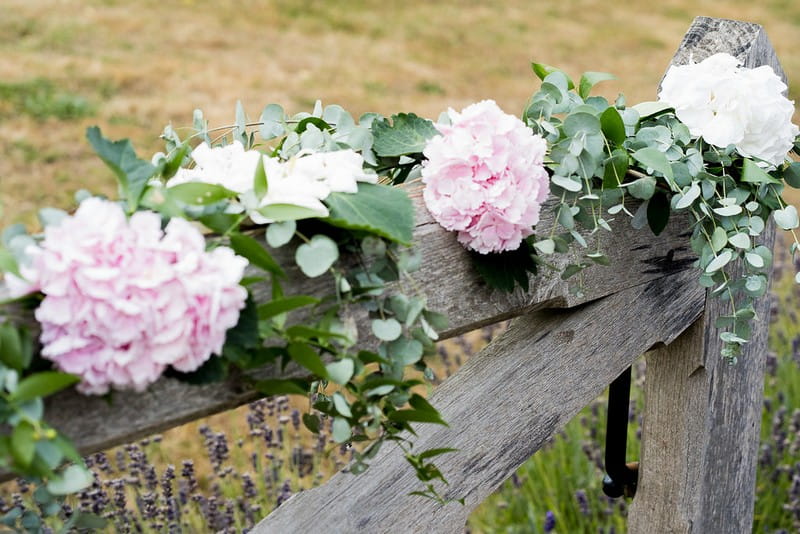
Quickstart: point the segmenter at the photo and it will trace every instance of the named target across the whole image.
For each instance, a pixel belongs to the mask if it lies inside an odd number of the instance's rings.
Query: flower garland
[[[302,371],[300,378],[255,381],[250,385],[265,394],[310,394],[314,406],[302,419],[313,432],[328,418],[336,443],[369,442],[356,452],[351,472],[362,472],[383,442],[396,441],[426,487],[419,494],[442,500],[433,482],[447,482],[430,459],[447,449],[416,452],[407,433],[415,422],[444,423],[435,408],[412,389],[421,382],[407,373],[409,367],[433,377],[425,362],[445,322],[415,290],[410,274],[422,260],[412,250],[413,208],[400,183],[418,179],[425,185],[423,199],[434,218],[472,252],[477,270],[495,288],[528,287],[528,278],[551,255],[576,247],[583,255],[560,274],[565,280],[582,273],[597,264],[608,264],[599,236],[614,216],[628,215],[637,229],[647,225],[658,235],[674,212],[689,212],[693,220],[691,244],[698,257],[700,283],[731,301],[731,314],[718,319],[726,357],[734,361],[755,317],[750,301],[765,293],[772,252],[756,242],[771,215],[779,227],[793,232],[798,226],[797,211],[780,197],[785,184],[800,188],[800,164],[785,160],[789,150],[800,151],[797,126],[791,123],[793,104],[782,95],[786,87],[769,68],[743,69],[735,58],[720,53],[699,63],[669,69],[658,101],[627,107],[622,96],[613,104],[589,91],[611,75],[585,72],[577,85],[559,70],[537,63],[532,68],[543,82],[518,119],[488,100],[443,115],[437,124],[412,114],[352,116],[335,104],[288,117],[279,105],[267,105],[254,129],[239,105],[234,126],[210,129],[198,109],[190,136],[184,139],[169,125],[162,134],[167,148],[149,161],[139,159],[128,141],[110,142],[94,127],[86,137],[118,179],[119,201],[81,196],[75,214],[42,209],[43,234],[29,235],[18,225],[3,232],[0,263],[14,306],[30,305],[41,328],[41,355],[58,369],[42,371],[28,330],[9,313],[0,323],[0,403],[13,433],[0,437],[1,465],[32,478],[55,497],[83,488],[91,480],[71,445],[42,421],[42,398],[77,382],[82,393],[105,394],[115,389],[141,390],[165,374],[197,384],[221,379],[233,368],[245,370],[273,362],[294,362]],[[301,277],[326,277],[328,294],[284,294],[284,285],[295,266]],[[548,194],[558,199],[551,228],[535,228]],[[378,347],[358,345],[365,324]],[[257,303],[251,293],[259,284],[272,298]],[[730,269],[736,258],[744,261],[741,276]]]

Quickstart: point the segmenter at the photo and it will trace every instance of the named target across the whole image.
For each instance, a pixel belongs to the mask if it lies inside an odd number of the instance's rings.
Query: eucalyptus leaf
[[[266,240],[269,245],[274,248],[278,248],[290,242],[296,230],[296,222],[292,220],[270,223],[266,231]]]
[[[711,245],[714,252],[717,252],[723,249],[726,245],[728,241],[727,232],[721,226],[717,226],[713,232],[711,236]]]
[[[295,256],[295,261],[305,275],[311,278],[315,278],[327,272],[339,257],[339,249],[335,242],[327,236],[319,234],[312,237],[310,241],[299,246],[296,251]]]
[[[402,333],[402,326],[396,319],[392,318],[386,319],[376,319],[371,322],[372,331],[377,338],[386,341],[393,341],[400,337]]]
[[[733,257],[732,251],[728,249],[725,249],[710,262],[707,266],[705,270],[706,273],[712,273],[718,271],[730,262]]]
[[[773,212],[773,216],[776,223],[782,230],[791,230],[798,227],[798,213],[796,208],[792,205],[789,205]]]
[[[94,481],[94,476],[91,471],[80,465],[74,464],[68,466],[60,475],[50,480],[47,484],[47,490],[54,495],[65,495],[77,492],[89,486]]]
[[[751,244],[749,235],[745,233],[740,232],[735,234],[728,239],[728,242],[735,247],[741,249],[749,249]]]
[[[261,124],[259,131],[262,139],[267,140],[282,136],[286,133],[285,120],[285,113],[282,107],[276,104],[269,104],[263,109],[260,119]]]
[[[344,443],[348,441],[352,434],[350,425],[348,421],[341,417],[335,417],[333,421],[332,430],[332,437],[336,443]]]
[[[626,183],[629,193],[636,198],[643,200],[647,200],[651,198],[655,191],[656,179],[651,176],[645,176],[627,184]]]
[[[664,153],[655,148],[649,147],[645,147],[633,152],[632,157],[647,168],[649,168],[661,173],[671,181],[673,178],[673,173],[672,168],[667,158]]]
[[[346,384],[352,377],[355,369],[355,365],[353,360],[349,358],[345,358],[343,359],[326,365],[327,374],[331,381],[341,385]]]

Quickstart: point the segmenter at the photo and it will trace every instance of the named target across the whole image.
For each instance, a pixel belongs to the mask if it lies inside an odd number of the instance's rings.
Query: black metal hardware
[[[627,434],[630,394],[631,375],[631,367],[629,367],[609,385],[606,438],[605,461],[605,468],[607,473],[603,480],[603,492],[614,499],[622,496],[633,497],[635,493],[638,479],[638,463],[626,464]]]

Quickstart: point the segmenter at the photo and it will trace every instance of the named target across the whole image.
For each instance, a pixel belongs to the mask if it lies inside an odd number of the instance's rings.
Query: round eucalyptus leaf
[[[355,366],[353,360],[349,358],[346,358],[339,361],[328,364],[326,366],[328,377],[334,382],[340,385],[343,385],[347,383],[353,375]]]
[[[797,210],[793,205],[789,205],[782,209],[776,210],[773,213],[776,224],[783,230],[789,230],[797,228],[799,224]]]
[[[717,271],[721,269],[730,262],[733,257],[732,251],[728,249],[725,249],[709,263],[705,270],[706,273],[712,273]]]
[[[295,260],[303,273],[307,276],[311,278],[317,277],[325,273],[339,257],[338,247],[334,241],[328,237],[323,235],[314,235],[310,241],[299,246],[295,255]]]
[[[371,324],[373,332],[377,338],[386,341],[393,341],[402,335],[402,326],[397,320],[393,318],[387,319],[374,319]]]
[[[333,426],[332,431],[334,441],[338,443],[343,443],[349,440],[351,436],[351,429],[350,425],[347,420],[341,417],[335,417],[333,422]]]
[[[296,228],[296,223],[294,220],[273,223],[268,226],[266,232],[266,240],[269,245],[274,248],[278,248],[288,243],[294,235]]]

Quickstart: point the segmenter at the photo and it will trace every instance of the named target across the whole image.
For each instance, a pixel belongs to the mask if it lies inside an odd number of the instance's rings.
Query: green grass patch
[[[88,99],[81,95],[70,92],[61,88],[52,81],[45,78],[36,78],[31,80],[19,82],[0,83],[0,118],[11,117],[19,115],[26,115],[36,119],[55,118],[61,120],[74,120],[92,116],[95,112],[95,107]]]

